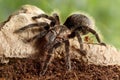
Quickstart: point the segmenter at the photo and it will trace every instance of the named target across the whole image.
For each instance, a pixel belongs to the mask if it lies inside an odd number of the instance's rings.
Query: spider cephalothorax
[[[38,27],[42,29],[42,31],[37,35],[30,39],[30,41],[34,40],[35,39],[45,38],[47,39],[47,43],[44,46],[45,49],[48,54],[47,58],[44,63],[41,73],[43,75],[44,75],[51,61],[51,57],[53,53],[53,50],[60,46],[63,43],[65,43],[66,59],[66,65],[68,70],[71,70],[71,66],[69,50],[70,42],[69,44],[69,39],[71,39],[75,37],[77,37],[78,41],[80,45],[80,53],[85,54],[87,53],[85,52],[87,51],[83,50],[83,44],[82,40],[81,35],[84,35],[90,32],[95,35],[97,40],[100,44],[105,44],[103,43],[102,43],[96,31],[92,29],[92,26],[93,24],[90,18],[83,14],[73,14],[69,16],[66,20],[63,25],[60,25],[59,16],[55,13],[54,12],[53,16],[49,16],[45,14],[41,14],[37,16],[32,17],[33,20],[35,20],[42,17],[49,19],[51,21],[49,25],[47,22],[39,22],[32,24],[26,25],[28,26],[23,27],[20,29],[15,31],[15,33],[21,32],[28,28],[34,27]],[[66,31],[68,31],[70,32],[65,34]]]

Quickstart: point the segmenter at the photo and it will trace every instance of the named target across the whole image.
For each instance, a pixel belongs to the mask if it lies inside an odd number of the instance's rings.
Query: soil
[[[64,59],[55,58],[49,66],[49,68],[44,76],[40,76],[39,74],[41,70],[41,62],[39,60],[27,59],[11,59],[9,63],[10,64],[0,64],[0,80],[120,80],[120,66],[115,66],[117,65],[111,66],[104,66],[89,64],[84,63],[75,59],[70,60],[72,61],[72,70],[70,71],[69,72],[66,68]]]

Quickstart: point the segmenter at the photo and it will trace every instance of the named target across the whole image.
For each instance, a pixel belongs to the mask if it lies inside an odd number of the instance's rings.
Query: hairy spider
[[[75,37],[77,37],[78,41],[80,45],[80,53],[84,55],[87,53],[85,52],[87,51],[83,50],[83,44],[82,40],[81,35],[85,35],[89,33],[90,32],[94,35],[95,35],[96,38],[98,42],[99,43],[103,45],[104,45],[106,44],[102,43],[96,31],[92,29],[92,22],[90,18],[83,14],[73,14],[69,16],[66,20],[62,26],[60,23],[59,16],[55,13],[51,16],[49,16],[45,14],[41,14],[37,16],[32,17],[33,20],[35,20],[39,18],[46,18],[50,20],[51,21],[49,25],[47,22],[39,22],[31,24],[28,25],[23,27],[18,30],[15,31],[15,33],[21,32],[27,29],[27,28],[38,27],[42,29],[42,31],[40,33],[29,40],[30,41],[35,40],[33,39],[46,38],[47,40],[47,44],[46,42],[45,47],[47,51],[45,51],[49,54],[48,55],[43,65],[42,69],[41,74],[44,75],[51,61],[52,56],[53,54],[53,50],[57,48],[63,43],[65,43],[66,59],[66,65],[68,70],[71,70],[71,64],[69,50],[70,42],[69,44],[69,39],[71,39]],[[69,31],[68,33],[66,32]]]

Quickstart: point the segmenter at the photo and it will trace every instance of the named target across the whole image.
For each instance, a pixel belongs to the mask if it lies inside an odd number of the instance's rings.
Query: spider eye
[[[52,28],[55,24],[55,21],[53,21],[50,23],[50,24]]]
[[[43,28],[46,30],[49,30],[50,26],[49,28],[49,25],[47,25]]]

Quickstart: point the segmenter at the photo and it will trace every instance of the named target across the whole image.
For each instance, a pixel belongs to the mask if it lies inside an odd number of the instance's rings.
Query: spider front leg
[[[60,20],[58,14],[57,13],[53,13],[53,15],[51,16],[46,15],[48,14],[41,14],[37,16],[32,17],[33,21],[34,20],[41,18],[45,18],[51,20],[50,26],[53,27],[55,25],[59,25],[60,24]]]
[[[48,30],[49,30],[50,27],[48,23],[44,22],[38,22],[40,23],[36,23],[30,24],[19,29],[15,31],[14,32],[14,33],[18,33],[22,32],[27,29],[29,28],[38,27],[42,30],[45,30],[43,29]]]
[[[67,41],[64,41],[65,45],[65,49],[66,53],[65,51],[66,55],[66,58],[65,56],[66,60],[65,58],[67,68],[70,72],[71,70],[71,66],[70,53],[70,48],[69,50],[70,45],[69,40],[65,40]]]
[[[49,31],[44,30],[42,31],[41,32],[30,39],[27,40],[27,42],[30,42],[36,39],[36,40],[39,39],[43,38],[48,32]]]
[[[35,20],[43,17],[44,18],[48,18],[49,16],[45,14],[41,14],[37,16],[33,16],[32,19]]]
[[[47,51],[47,55],[48,54],[43,65],[42,70],[40,73],[40,75],[45,75],[46,72],[50,63],[51,63],[53,56],[53,50],[60,46],[62,44],[59,42],[55,44]]]
[[[59,47],[62,43],[63,42],[58,42],[54,44],[53,47],[51,47],[48,51],[48,55],[46,59],[42,68],[42,70],[40,74],[43,75],[45,74],[48,68],[48,67],[52,60],[53,56],[53,50]],[[71,63],[69,51],[69,47],[70,45],[69,40],[62,41],[65,43],[65,49],[66,53],[65,51],[66,55],[66,65],[68,70],[70,71],[71,69]]]

